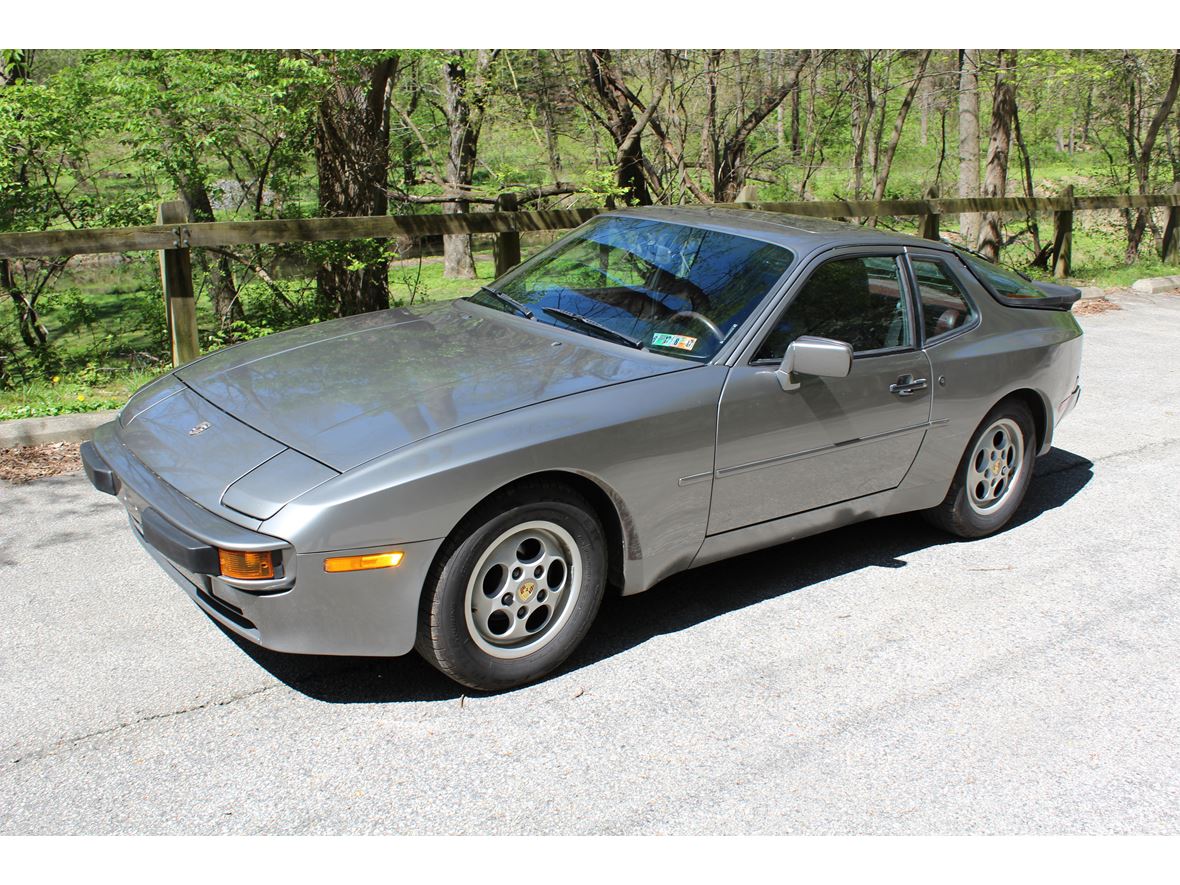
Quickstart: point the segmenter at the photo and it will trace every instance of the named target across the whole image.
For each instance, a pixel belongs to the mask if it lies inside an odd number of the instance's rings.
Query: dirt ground
[[[79,455],[79,443],[54,443],[35,446],[21,446],[0,450],[0,479],[15,484],[21,484],[39,479],[80,470],[82,466]]]
[[[1118,304],[1102,298],[1092,300],[1080,301],[1074,304],[1071,311],[1076,315],[1084,316],[1098,314],[1121,309]]]

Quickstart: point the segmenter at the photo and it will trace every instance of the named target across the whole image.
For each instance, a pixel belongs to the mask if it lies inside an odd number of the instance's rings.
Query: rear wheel
[[[422,606],[416,646],[419,652],[443,673],[466,686],[483,690],[501,690],[537,680],[561,664],[585,636],[602,601],[606,572],[605,535],[592,507],[580,495],[559,484],[537,484],[512,490],[473,513],[447,542],[429,580]]]
[[[984,418],[965,451],[947,495],[942,504],[924,513],[930,522],[949,532],[967,538],[981,537],[999,530],[1009,523],[1022,502],[1031,479],[1037,443],[1032,415],[1022,401],[1011,399],[1001,402]]]

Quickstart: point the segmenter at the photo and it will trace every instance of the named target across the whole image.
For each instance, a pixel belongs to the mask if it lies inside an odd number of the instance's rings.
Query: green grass
[[[121,407],[134,391],[168,369],[168,365],[157,370],[123,370],[108,372],[98,372],[93,375],[61,376],[33,381],[10,390],[0,390],[0,420],[40,417],[117,408]]]
[[[1117,287],[1128,287],[1137,280],[1147,278],[1180,275],[1180,266],[1173,264],[1164,264],[1157,255],[1152,254],[1141,257],[1135,264],[1118,267],[1106,267],[1074,266],[1070,282],[1075,285],[1082,285],[1106,288]]]
[[[494,262],[491,254],[476,253],[475,258],[476,279],[449,279],[443,276],[444,266],[441,256],[424,257],[420,260],[409,260],[396,263],[390,268],[389,277],[391,303],[397,306],[434,301],[448,300],[469,295],[476,291],[481,283],[487,283],[494,279]]]

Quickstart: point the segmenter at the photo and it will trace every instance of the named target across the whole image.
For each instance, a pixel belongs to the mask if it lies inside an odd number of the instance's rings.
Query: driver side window
[[[791,301],[755,356],[755,361],[769,360],[780,361],[790,343],[800,336],[816,336],[846,342],[858,353],[909,346],[912,342],[910,311],[895,258],[884,256],[862,257],[829,261],[817,268]]]

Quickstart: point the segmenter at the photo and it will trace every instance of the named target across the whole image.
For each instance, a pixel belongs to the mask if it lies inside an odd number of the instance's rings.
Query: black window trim
[[[853,352],[853,360],[879,357],[919,351],[922,331],[917,324],[917,296],[904,249],[891,246],[881,248],[863,247],[851,247],[857,251],[851,254],[843,250],[849,247],[843,246],[822,253],[815,262],[806,267],[798,283],[780,305],[769,310],[771,317],[764,330],[749,350],[751,355],[745,364],[752,367],[776,366],[781,364],[782,358],[754,358],[762,346],[773,333],[778,322],[813,276],[821,267],[833,261],[870,258],[892,258],[898,270],[898,278],[909,308],[911,332],[909,345]]]
[[[927,261],[941,266],[951,279],[957,283],[960,293],[971,310],[971,318],[969,322],[957,328],[928,339],[925,333],[925,322],[918,329],[921,350],[931,345],[938,345],[975,329],[980,325],[982,315],[975,300],[971,298],[962,275],[950,262],[950,256],[935,252],[912,251],[907,249],[906,256],[907,271],[912,283],[912,288],[917,306],[918,315],[921,315],[921,297],[916,272],[913,267],[913,261]],[[972,272],[958,256],[953,255],[967,274]]]

